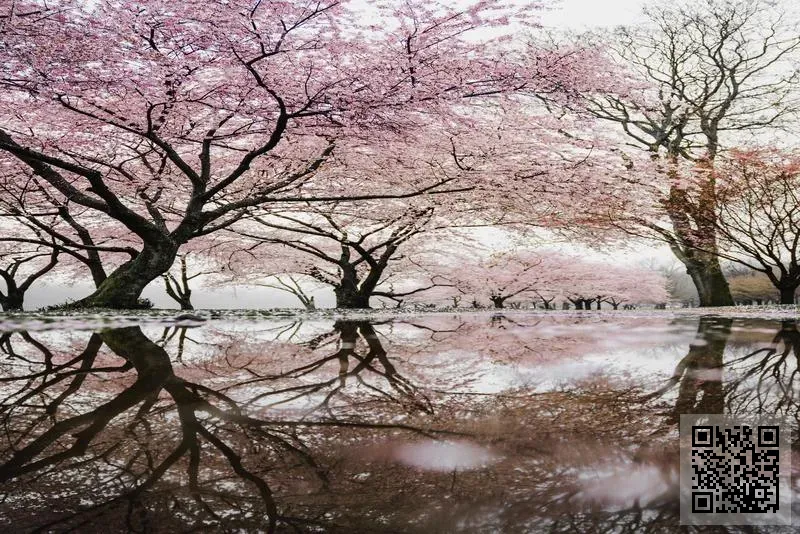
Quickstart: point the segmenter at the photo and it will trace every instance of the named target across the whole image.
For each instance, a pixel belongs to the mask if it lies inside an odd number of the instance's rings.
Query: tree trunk
[[[691,278],[698,293],[700,307],[732,306],[734,303],[729,286],[720,266],[717,250],[716,232],[712,224],[703,219],[702,231],[692,229],[688,222],[688,216],[684,213],[670,211],[670,217],[672,221],[676,239],[670,242],[670,247],[678,259],[685,265],[687,273]],[[690,246],[699,239],[696,234],[702,234],[703,251]],[[705,217],[711,220],[715,217],[713,213],[709,213]],[[706,210],[714,208],[706,206]],[[673,195],[677,194],[673,189]]]
[[[339,286],[335,287],[334,291],[336,299],[336,307],[346,309],[366,309],[370,308],[369,302],[370,296],[363,293],[352,281],[342,280]]]
[[[95,292],[85,298],[70,304],[66,307],[75,308],[96,308],[131,309],[143,307],[139,297],[147,285],[158,278],[170,269],[177,256],[178,245],[173,243],[165,243],[157,246],[146,245],[136,258],[125,263],[111,273]]]
[[[780,304],[795,304],[795,293],[798,287],[781,287],[780,290]]]
[[[619,304],[617,303],[612,303],[613,310],[618,310],[619,306]]]
[[[3,311],[10,312],[23,311],[24,292],[16,288],[8,288],[7,295],[4,296],[0,296],[0,307]]]
[[[505,308],[504,303],[506,299],[506,297],[497,296],[493,296],[489,298],[493,303],[495,308],[497,309],[501,309]]]
[[[690,344],[688,353],[679,363],[671,381],[679,383],[679,389],[674,408],[671,412],[671,418],[675,423],[679,422],[681,414],[695,414],[699,413],[718,414],[723,413],[725,399],[722,380],[714,377],[716,373],[722,373],[723,365],[723,358],[732,323],[732,319],[701,318],[698,327],[697,339],[703,340],[703,344]]]
[[[687,272],[691,278],[698,292],[700,307],[733,306],[734,302],[729,289],[728,283],[723,274],[717,256],[705,257],[701,262],[697,257],[687,263]]]
[[[583,300],[578,300],[573,302],[576,310],[583,310],[584,303]]]

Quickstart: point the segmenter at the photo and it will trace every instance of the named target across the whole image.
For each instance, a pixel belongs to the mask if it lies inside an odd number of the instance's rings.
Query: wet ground
[[[20,319],[0,339],[0,524],[9,532],[470,532],[679,532],[678,481],[678,422],[683,413],[771,414],[797,421],[800,331],[795,320],[628,314],[516,314],[504,316],[472,314],[346,320],[331,318],[304,320],[292,317],[165,323],[163,318],[138,326],[80,329],[73,321],[27,331]],[[737,526],[703,531],[738,532]]]

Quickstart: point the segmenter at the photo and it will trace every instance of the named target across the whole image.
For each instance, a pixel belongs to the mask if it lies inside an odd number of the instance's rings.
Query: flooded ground
[[[679,532],[678,485],[678,422],[683,413],[779,414],[797,420],[800,331],[795,320],[658,315],[516,314],[504,316],[470,314],[347,320],[282,318],[196,321],[87,330],[63,323],[28,331],[16,320],[0,338],[0,524],[14,532],[412,532]]]

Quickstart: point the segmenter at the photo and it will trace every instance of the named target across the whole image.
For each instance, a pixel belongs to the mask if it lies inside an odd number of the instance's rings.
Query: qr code
[[[681,522],[685,524],[791,524],[791,492],[789,484],[790,464],[790,453],[787,429],[778,421],[764,419],[746,422],[728,415],[686,415],[681,417]]]
[[[698,425],[692,427],[692,513],[757,513],[778,512],[780,504],[780,448],[779,426],[751,426],[743,424],[727,428],[714,425]]]

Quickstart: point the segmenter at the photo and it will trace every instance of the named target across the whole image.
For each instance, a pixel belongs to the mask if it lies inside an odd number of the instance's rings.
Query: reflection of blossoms
[[[0,419],[7,447],[0,455],[0,477],[8,494],[0,509],[16,528],[63,530],[70,528],[144,529],[150,523],[181,531],[192,528],[303,529],[310,524],[321,530],[363,531],[373,527],[421,532],[452,531],[465,520],[478,529],[514,532],[553,526],[558,533],[580,525],[597,529],[629,527],[637,531],[674,524],[672,485],[675,426],[660,413],[697,401],[706,370],[727,341],[724,321],[671,325],[656,317],[638,326],[597,317],[574,324],[571,316],[521,314],[508,317],[430,315],[399,322],[336,321],[301,324],[295,320],[208,324],[190,331],[182,343],[170,328],[154,343],[136,327],[68,335],[56,331],[5,335],[0,346],[5,353]],[[562,369],[596,360],[603,350],[614,356],[620,348],[606,338],[619,338],[624,347],[637,347],[639,360],[652,352],[665,359],[689,346],[685,373],[666,383],[677,390],[677,401],[666,395],[646,395],[640,383],[652,383],[650,368],[632,369],[636,359],[569,376]],[[778,342],[763,356],[777,362],[792,338],[786,325]],[[531,380],[506,383],[495,380],[505,368],[526,369]],[[761,343],[763,327],[738,340],[737,352]],[[724,373],[726,400],[739,399],[736,384]],[[732,365],[765,361],[750,349],[751,360],[735,357]],[[552,370],[561,380],[537,380],[537,369],[543,377]]]

